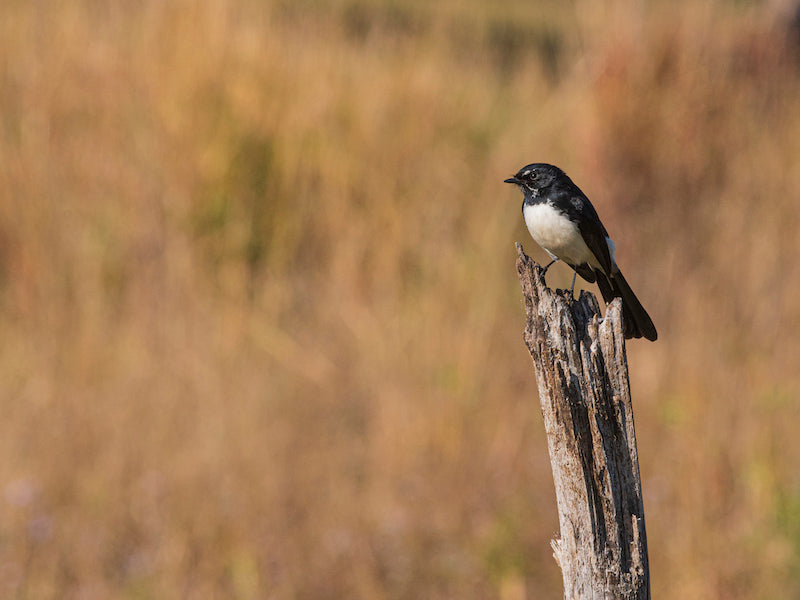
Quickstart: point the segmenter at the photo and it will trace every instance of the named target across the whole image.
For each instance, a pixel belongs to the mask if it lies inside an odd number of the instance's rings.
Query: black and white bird
[[[623,300],[623,327],[626,338],[645,338],[654,342],[657,337],[657,331],[651,319],[624,278],[616,262],[615,247],[589,199],[562,170],[550,164],[534,163],[524,167],[504,182],[518,185],[524,195],[522,210],[524,219],[531,236],[553,259],[545,268],[545,272],[557,259],[567,263],[579,275],[588,282],[597,284],[606,304],[618,296]],[[574,291],[575,275],[571,286]]]

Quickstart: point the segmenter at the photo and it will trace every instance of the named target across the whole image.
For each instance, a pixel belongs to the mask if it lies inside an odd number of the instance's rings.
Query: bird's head
[[[506,183],[512,183],[518,185],[525,195],[529,194],[535,197],[539,196],[542,192],[547,190],[558,178],[563,172],[555,166],[544,163],[534,163],[526,166],[519,170],[516,175],[505,180]]]

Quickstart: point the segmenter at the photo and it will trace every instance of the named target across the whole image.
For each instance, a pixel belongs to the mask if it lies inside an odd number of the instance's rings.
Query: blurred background
[[[592,199],[617,245],[618,261],[659,328],[659,342],[631,341],[628,348],[655,598],[800,598],[800,234],[800,32],[792,3],[583,1],[243,0],[106,2],[3,0],[0,17],[0,598],[536,599],[561,597],[563,587],[548,541],[558,533],[557,513],[532,364],[522,339],[525,315],[515,268],[515,240],[544,261],[523,225],[520,194],[502,181],[526,163],[543,160],[563,167]],[[552,287],[570,284],[570,269],[556,265],[547,276]]]

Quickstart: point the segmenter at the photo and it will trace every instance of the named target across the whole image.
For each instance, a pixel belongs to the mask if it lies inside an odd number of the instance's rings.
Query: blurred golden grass
[[[13,0],[0,6],[0,379],[3,391],[0,441],[0,596],[20,598],[452,598],[558,597],[562,586],[547,543],[558,527],[532,368],[521,339],[523,314],[514,266],[514,240],[541,258],[522,226],[518,198],[501,180],[527,161],[546,160],[563,166],[592,198],[618,245],[620,262],[660,328],[657,344],[631,343],[629,353],[648,524],[654,596],[661,598],[775,598],[800,594],[800,443],[797,439],[800,282],[797,194],[800,187],[800,63],[781,19],[762,8],[718,3],[655,4],[460,3],[217,0],[205,3],[32,3]],[[561,266],[549,274],[550,285],[566,285],[570,274]]]

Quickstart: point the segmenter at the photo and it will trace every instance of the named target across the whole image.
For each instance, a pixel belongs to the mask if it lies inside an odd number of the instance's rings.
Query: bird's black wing
[[[572,205],[579,214],[577,221],[580,233],[590,250],[595,256],[606,274],[610,276],[613,272],[612,260],[607,240],[608,234],[593,206],[586,196],[579,190],[579,194],[574,194],[571,199]]]
[[[583,192],[570,180],[568,184],[550,193],[557,199],[557,205],[562,207],[566,210],[568,218],[578,225],[579,231],[585,242],[600,264],[604,272],[609,275],[613,272],[611,256],[606,239],[608,235],[593,206]],[[585,279],[591,282],[595,280],[588,265],[581,270],[582,265],[578,265],[575,270]],[[591,276],[587,277],[583,271],[589,271]]]

